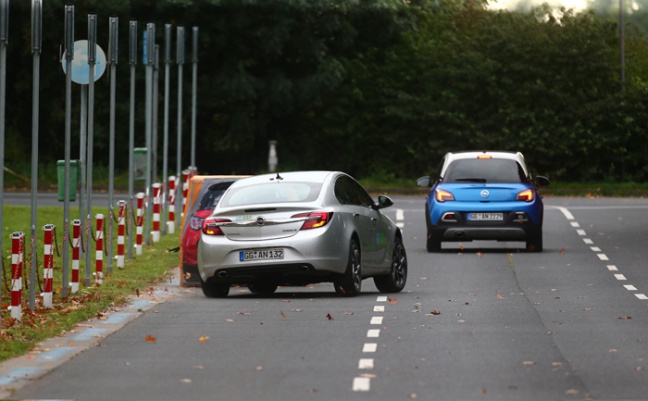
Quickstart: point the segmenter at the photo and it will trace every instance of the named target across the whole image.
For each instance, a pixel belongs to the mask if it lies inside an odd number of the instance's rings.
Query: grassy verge
[[[178,246],[179,242],[178,234],[162,236],[160,242],[143,249],[143,254],[126,261],[124,269],[118,269],[113,262],[113,274],[107,274],[107,256],[104,256],[104,279],[101,285],[95,284],[94,276],[90,277],[91,286],[84,286],[85,273],[85,256],[81,258],[79,291],[75,294],[69,294],[66,298],[62,298],[62,258],[57,253],[62,253],[63,239],[62,216],[62,207],[40,207],[38,211],[37,247],[38,255],[38,274],[39,280],[35,283],[36,303],[34,310],[30,310],[28,289],[31,263],[29,259],[30,247],[30,207],[5,206],[3,216],[4,223],[2,259],[3,276],[2,285],[2,326],[0,334],[0,361],[23,354],[35,346],[38,342],[61,334],[74,328],[77,323],[99,315],[107,309],[123,305],[149,288],[165,279],[170,269],[179,265],[179,254],[168,250]],[[8,308],[10,304],[11,268],[11,242],[8,235],[17,231],[25,232],[26,259],[23,274],[23,288],[22,317],[20,321],[12,319]],[[42,226],[46,224],[55,224],[56,228],[59,250],[54,252],[54,292],[52,308],[43,308],[41,294],[43,271],[42,255],[43,251],[43,231]],[[117,232],[115,223],[113,249],[113,254],[117,254],[116,237]],[[91,276],[95,268],[93,243],[92,248]],[[71,216],[75,216],[77,212],[71,208]],[[96,213],[108,213],[104,210],[96,210]],[[67,277],[71,277],[71,269]]]

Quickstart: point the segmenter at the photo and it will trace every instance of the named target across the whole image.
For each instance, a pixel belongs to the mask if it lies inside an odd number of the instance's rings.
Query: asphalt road
[[[362,295],[349,299],[337,297],[330,283],[298,288],[281,288],[272,298],[255,298],[245,289],[234,289],[226,299],[206,299],[198,289],[167,288],[174,295],[155,305],[112,334],[94,336],[97,344],[8,396],[17,399],[142,400],[469,400],[648,400],[648,211],[647,200],[545,198],[544,253],[525,253],[522,243],[485,242],[445,244],[442,253],[427,254],[424,240],[423,199],[419,197],[394,197],[395,206],[385,212],[402,223],[409,260],[409,281],[403,293],[387,295],[378,293],[371,280],[364,281]],[[95,321],[83,326],[94,331],[103,323]],[[60,340],[62,349],[72,341]]]

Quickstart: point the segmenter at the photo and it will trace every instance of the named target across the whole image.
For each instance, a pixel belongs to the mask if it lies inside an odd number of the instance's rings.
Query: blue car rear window
[[[454,161],[449,165],[443,178],[443,182],[450,183],[470,182],[481,183],[522,183],[528,181],[521,166],[515,160],[505,159],[496,159],[459,159]]]

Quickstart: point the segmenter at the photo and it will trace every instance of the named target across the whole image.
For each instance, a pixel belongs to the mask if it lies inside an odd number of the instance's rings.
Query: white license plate
[[[247,261],[258,260],[265,260],[284,259],[284,250],[279,248],[276,249],[250,250],[244,251],[240,251],[239,256],[241,262]]]
[[[502,221],[503,219],[503,213],[469,213],[468,218],[469,220],[474,221]]]

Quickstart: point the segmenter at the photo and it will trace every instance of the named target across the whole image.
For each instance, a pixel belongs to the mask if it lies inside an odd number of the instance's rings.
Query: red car
[[[236,176],[193,176],[189,184],[185,217],[183,218],[181,238],[181,282],[183,286],[197,286],[201,283],[198,276],[197,261],[197,249],[203,223],[204,219],[210,215],[220,200],[222,196],[232,183],[242,177]]]

